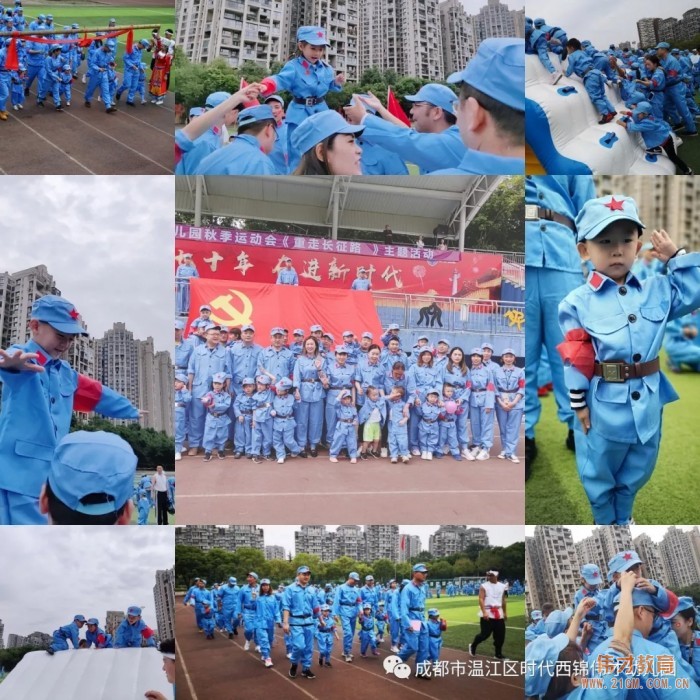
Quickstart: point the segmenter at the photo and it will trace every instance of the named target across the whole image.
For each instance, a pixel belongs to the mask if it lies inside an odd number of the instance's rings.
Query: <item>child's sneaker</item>
[[[252,461],[256,464],[262,464],[264,460],[263,459],[260,455],[253,455],[252,457]]]
[[[175,461],[179,461],[183,458],[182,457],[180,452],[176,452],[175,455]]]
[[[211,461],[212,457],[212,453],[210,452],[206,452],[204,456],[204,461],[207,462]]]
[[[490,457],[490,453],[486,450],[481,448],[479,452],[476,456],[476,460],[481,460],[479,461],[488,460]]]
[[[506,459],[507,457],[507,456],[504,450],[498,455],[498,459]]]
[[[19,110],[19,105],[17,104],[16,103],[13,107],[14,110],[17,111]]]
[[[397,464],[398,463],[398,459],[396,457],[392,457],[390,461],[392,465],[393,464]]]
[[[380,454],[382,458],[386,458],[388,455],[388,449],[384,447],[382,447],[380,451]]]
[[[404,464],[408,464],[410,460],[410,457],[406,455],[405,455],[401,457],[403,465]]]
[[[453,455],[453,459],[454,459],[459,462],[463,461],[463,456],[462,458],[461,454],[457,453],[456,455]]]
[[[359,458],[362,460],[367,460],[368,458],[368,457],[367,453],[361,451],[359,454]]]
[[[250,641],[246,640],[245,644],[244,645],[244,651],[249,651],[250,647]]]
[[[329,456],[329,461],[332,463],[338,463],[338,461],[337,457],[331,456],[330,458]]]
[[[426,460],[427,460],[427,452],[424,451],[420,453],[420,455],[421,459]]]
[[[285,462],[285,457],[279,457],[277,460],[277,464],[284,464]]]
[[[411,450],[411,454],[414,456],[422,456],[422,454],[418,448],[415,448]]]
[[[273,666],[273,662],[272,662],[271,658],[268,657],[268,658],[264,660],[264,663],[265,667],[269,668]]]
[[[357,458],[354,457],[350,459],[350,463],[352,464],[356,464],[357,462]]]
[[[520,462],[519,458],[515,455],[511,455],[509,458],[511,462],[516,463],[520,463]]]
[[[217,455],[218,459],[223,460],[225,457],[225,451],[222,449],[217,451]]]
[[[443,458],[443,454],[441,451],[437,451],[433,453],[432,452],[432,457],[434,457],[436,459],[441,459]]]
[[[433,459],[433,454],[429,451],[425,453],[425,460],[426,458],[429,462],[430,461]]]

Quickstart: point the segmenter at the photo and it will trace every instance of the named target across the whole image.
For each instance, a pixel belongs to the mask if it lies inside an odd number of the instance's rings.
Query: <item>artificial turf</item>
[[[679,395],[679,400],[666,405],[664,412],[660,453],[652,478],[641,490],[635,502],[633,517],[638,525],[687,525],[697,523],[697,499],[692,496],[697,482],[698,459],[697,454],[700,438],[698,416],[700,412],[700,375],[686,370],[679,374],[670,373],[666,368],[666,355],[662,352],[661,359],[662,368]],[[566,427],[557,420],[555,397],[551,394],[542,400],[543,408],[540,421],[536,428],[537,457],[532,468],[532,475],[526,485],[526,523],[555,525],[568,524],[592,524],[592,515],[576,469],[574,454],[565,448]]]

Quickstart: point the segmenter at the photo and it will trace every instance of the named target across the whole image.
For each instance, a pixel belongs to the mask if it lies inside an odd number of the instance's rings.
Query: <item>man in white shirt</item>
[[[152,500],[156,501],[157,517],[157,521],[158,525],[168,525],[168,506],[167,479],[162,466],[158,464],[156,472],[151,478],[151,482]]]
[[[506,584],[498,582],[498,571],[490,570],[486,572],[487,581],[481,584],[479,592],[480,620],[481,631],[469,646],[469,654],[475,657],[477,646],[482,642],[489,638],[493,633],[495,653],[495,658],[504,659],[502,648],[505,638],[507,614],[506,609]]]

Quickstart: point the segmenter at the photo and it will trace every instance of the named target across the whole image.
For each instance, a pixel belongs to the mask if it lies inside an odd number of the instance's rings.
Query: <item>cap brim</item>
[[[73,322],[65,323],[59,323],[45,322],[59,332],[64,334],[71,335],[84,335],[86,336],[90,334],[78,324]]]
[[[463,71],[459,71],[451,74],[447,77],[446,82],[453,84],[464,82]]]

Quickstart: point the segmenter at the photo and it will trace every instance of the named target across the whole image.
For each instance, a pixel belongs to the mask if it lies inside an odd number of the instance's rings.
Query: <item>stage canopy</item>
[[[463,251],[465,229],[502,180],[502,176],[383,176],[379,177],[313,176],[251,176],[241,177],[184,176],[176,178],[176,211],[194,213],[196,225],[201,225],[201,215],[277,221],[300,225],[328,226],[335,241],[338,237],[338,229],[347,228],[381,232],[387,223],[394,233],[430,237],[437,226],[454,224],[458,233],[458,248]]]

